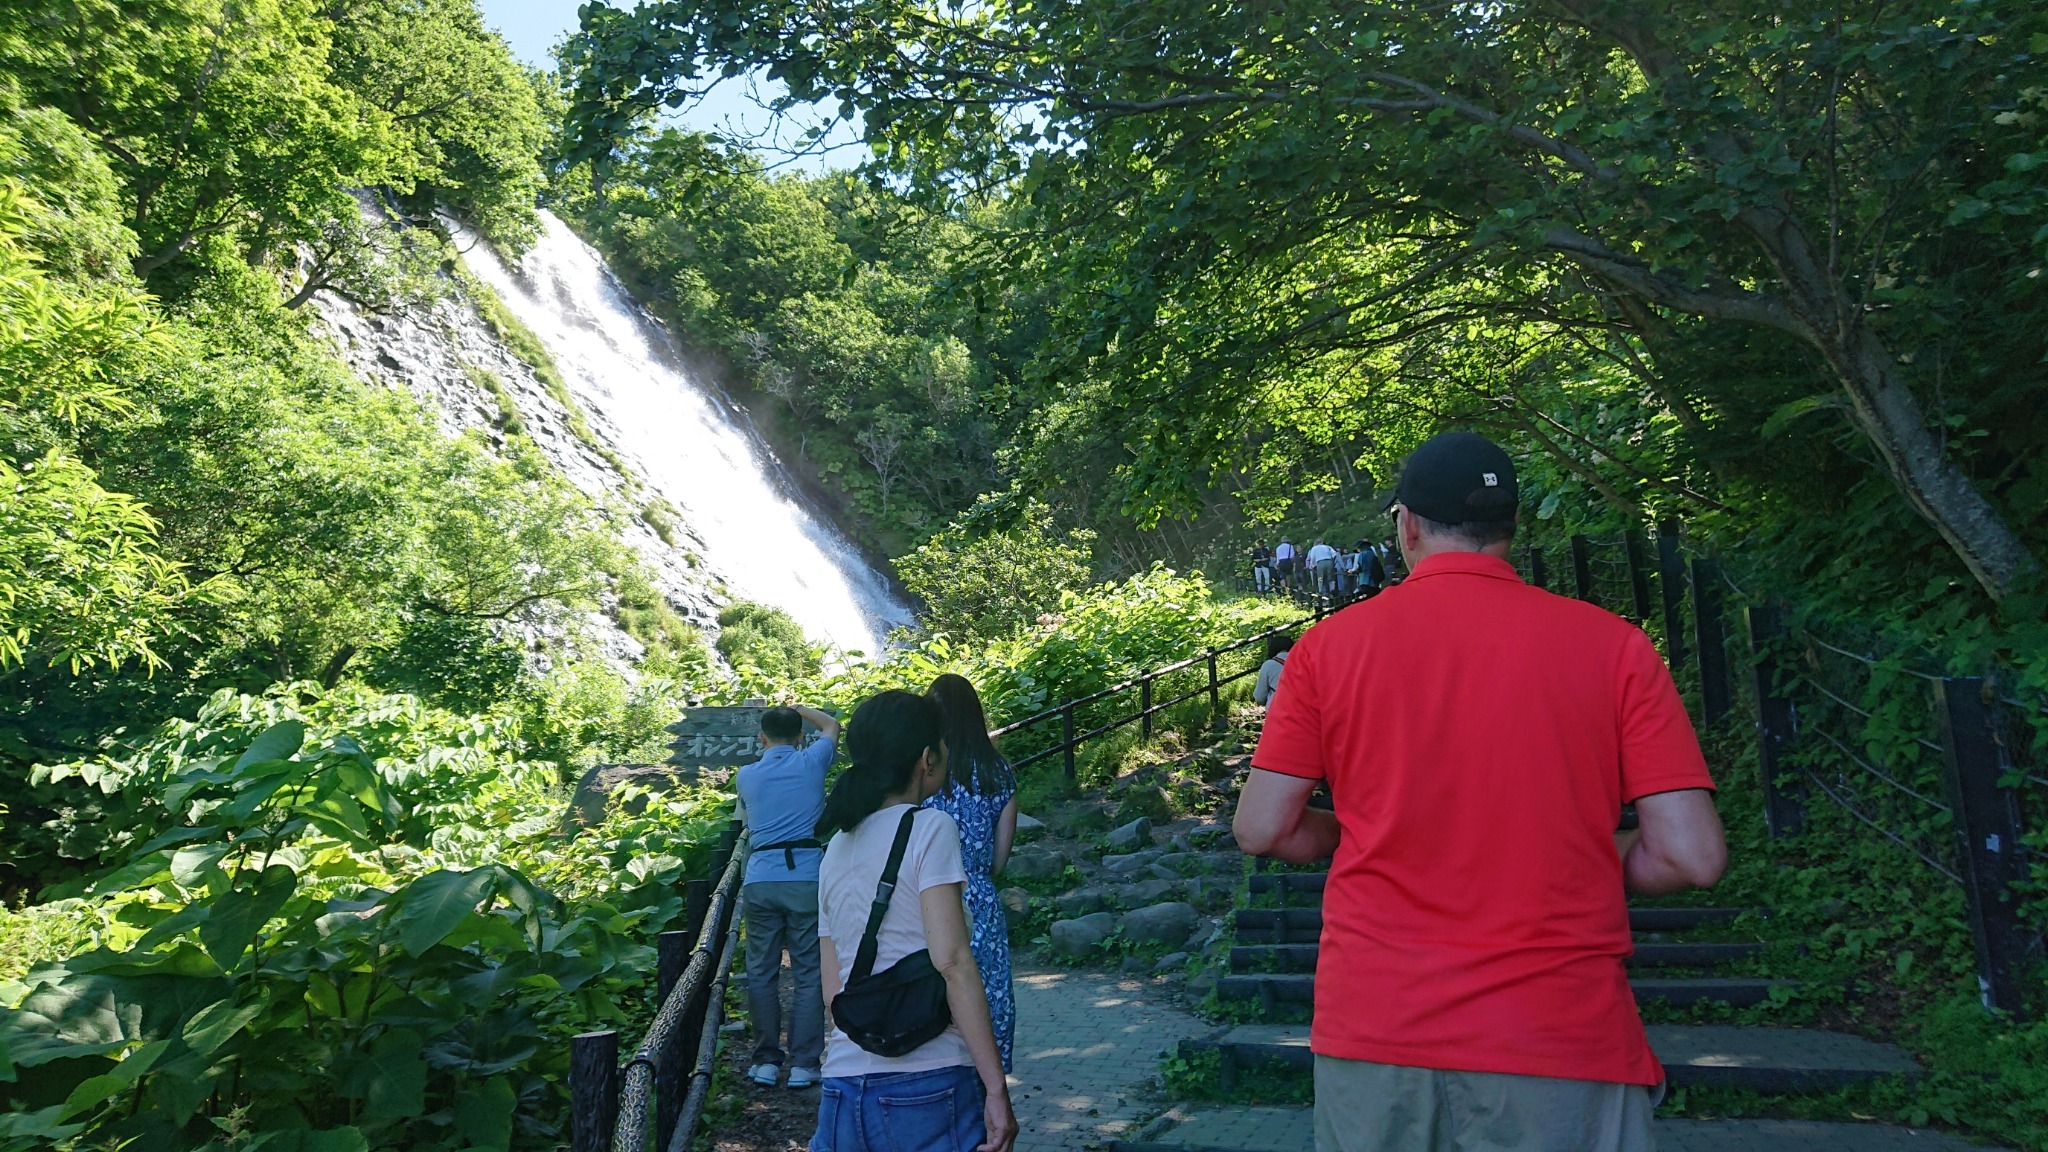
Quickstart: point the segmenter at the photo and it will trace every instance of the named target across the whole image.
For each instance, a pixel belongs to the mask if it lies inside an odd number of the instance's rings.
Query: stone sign
[[[682,719],[666,727],[677,738],[670,744],[672,755],[667,763],[688,768],[735,767],[753,763],[760,757],[761,748],[757,738],[761,717],[767,708],[760,706],[691,707]],[[807,724],[802,743],[808,743],[817,731]]]

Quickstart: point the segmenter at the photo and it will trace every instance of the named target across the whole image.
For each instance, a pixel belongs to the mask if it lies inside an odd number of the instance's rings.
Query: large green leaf
[[[456,1096],[454,1108],[455,1127],[472,1148],[502,1151],[510,1145],[513,1109],[516,1103],[516,1095],[508,1077],[496,1076],[476,1086],[462,1090]]]
[[[399,929],[401,946],[412,955],[420,955],[448,937],[477,906],[496,889],[497,873],[488,867],[464,872],[442,870],[422,876],[393,897],[399,905],[394,922]]]
[[[224,999],[208,1006],[188,1020],[180,1032],[185,1043],[196,1055],[209,1056],[264,1011],[264,1005],[260,1002],[238,1005]]]
[[[292,756],[304,745],[305,725],[299,720],[285,720],[260,733],[233,766],[239,770],[260,763],[284,760]]]
[[[297,876],[288,866],[273,864],[264,871],[253,888],[236,888],[213,900],[208,915],[199,930],[201,944],[224,970],[232,970],[270,919],[276,915],[296,890]]]
[[[246,1146],[247,1152],[334,1152],[368,1152],[368,1144],[360,1130],[353,1126],[323,1130],[299,1130],[277,1131],[262,1134]]]
[[[144,1045],[124,1058],[108,1073],[90,1078],[78,1085],[66,1100],[63,1115],[68,1118],[80,1115],[131,1085],[152,1067],[169,1046],[169,1040],[158,1040]]]

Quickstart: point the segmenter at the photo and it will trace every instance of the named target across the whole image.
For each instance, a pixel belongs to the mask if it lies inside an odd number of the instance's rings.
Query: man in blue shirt
[[[819,710],[799,706],[770,708],[762,715],[759,738],[764,750],[759,760],[738,769],[736,786],[752,844],[743,887],[750,1017],[756,1039],[749,1078],[765,1086],[774,1086],[786,1058],[790,1065],[789,1088],[803,1088],[818,1085],[824,1044],[822,987],[818,927],[818,879],[822,849],[814,830],[824,808],[826,773],[834,758],[841,725]],[[787,1052],[781,1046],[780,981],[784,948],[789,954],[794,986]],[[820,730],[820,738],[800,748],[805,722]]]

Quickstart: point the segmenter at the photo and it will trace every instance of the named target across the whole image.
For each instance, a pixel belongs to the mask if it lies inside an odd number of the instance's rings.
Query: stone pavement
[[[1082,971],[1018,971],[1015,976],[1018,1025],[1011,1080],[1013,1104],[1021,1129],[1016,1152],[1075,1152],[1128,1135],[1135,1124],[1159,1109],[1142,1098],[1141,1089],[1156,1082],[1160,1060],[1179,1040],[1212,1034],[1216,1027],[1170,1004],[1164,989],[1147,981],[1125,979],[1112,974]]]
[[[1781,1120],[1665,1121],[1656,1123],[1659,1152],[1986,1152],[1986,1147],[1945,1134],[1880,1125]],[[1216,1149],[1231,1152],[1312,1152],[1314,1145],[1313,1114],[1308,1107],[1182,1106],[1162,1116],[1131,1142],[1134,1148]]]

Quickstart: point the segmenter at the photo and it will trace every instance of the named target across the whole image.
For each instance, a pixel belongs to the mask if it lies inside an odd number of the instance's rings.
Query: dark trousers
[[[818,885],[814,882],[777,881],[746,884],[743,889],[749,1010],[755,1041],[752,1063],[811,1069],[820,1068],[824,1048],[823,1003],[818,924]],[[794,984],[787,1050],[782,1047],[780,984],[784,949],[789,953]]]

